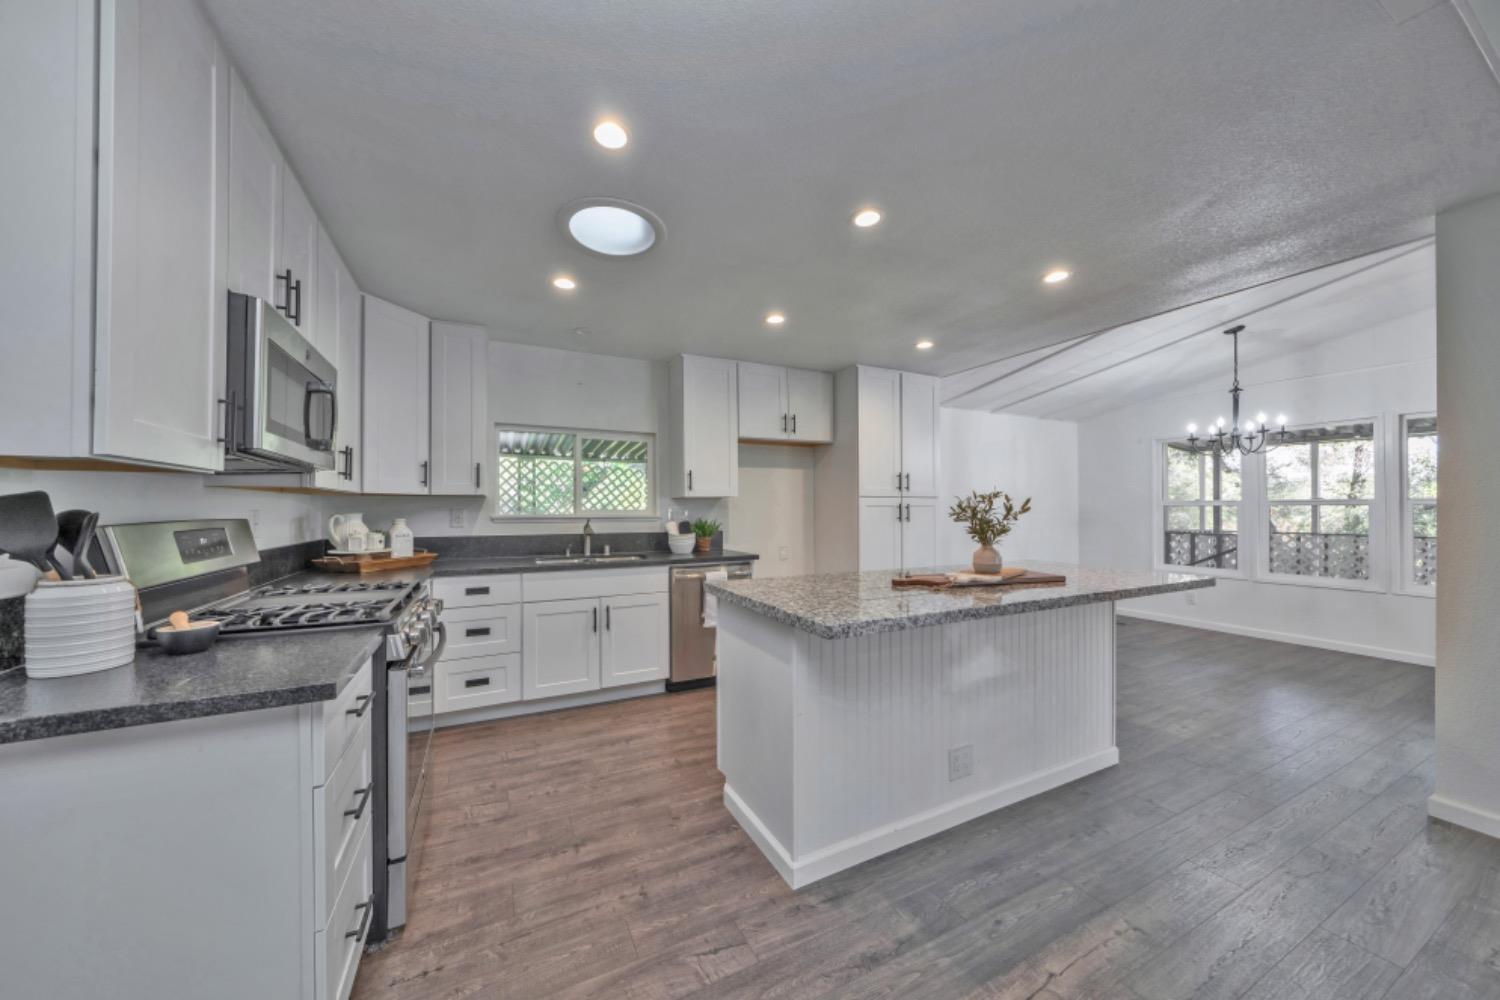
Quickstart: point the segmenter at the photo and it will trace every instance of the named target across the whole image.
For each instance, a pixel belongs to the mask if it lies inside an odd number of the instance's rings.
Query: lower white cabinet
[[[605,626],[601,635],[601,686],[610,687],[665,679],[669,674],[669,619],[667,594],[650,593],[610,597],[601,600]]]
[[[600,672],[601,652],[599,636],[601,613],[600,601],[595,598],[535,602],[523,604],[523,698],[531,699],[598,690],[601,685]]]
[[[934,498],[916,498],[908,497],[903,500],[902,547],[902,565],[908,569],[934,568],[938,564],[937,549],[938,501]]]
[[[434,680],[435,714],[511,703],[520,700],[522,667],[520,652],[443,660],[438,664]]]
[[[864,497],[859,500],[859,571],[932,568],[937,564],[937,535],[938,501],[934,498],[897,497]]]

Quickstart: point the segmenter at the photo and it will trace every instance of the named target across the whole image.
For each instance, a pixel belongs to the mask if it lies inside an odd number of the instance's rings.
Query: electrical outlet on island
[[[948,781],[955,781],[972,775],[974,766],[974,751],[972,745],[965,745],[951,749],[948,753]]]
[[[450,527],[455,528],[463,528],[466,524],[466,511],[462,508],[450,508]]]

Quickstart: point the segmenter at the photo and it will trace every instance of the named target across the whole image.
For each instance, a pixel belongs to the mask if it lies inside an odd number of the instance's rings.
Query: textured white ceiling
[[[1435,328],[1435,257],[1431,239],[1277,281],[948,376],[942,380],[941,398],[946,405],[1058,419],[1080,420],[1124,406],[1220,382],[1228,389],[1233,347],[1221,330],[1241,323],[1247,327],[1240,337],[1241,367],[1272,360],[1391,323],[1410,330],[1414,317]]]
[[[857,361],[948,373],[1427,235],[1435,209],[1500,188],[1500,89],[1451,5],[1372,0],[693,0],[318,0],[206,0],[210,11],[336,240],[365,289],[436,317],[482,322],[500,339],[651,358],[682,351],[830,368]],[[599,260],[564,241],[554,215],[563,203],[589,194],[628,198],[657,211],[667,224],[666,242],[637,260]],[[589,128],[601,113],[617,114],[631,127],[632,145],[614,155],[592,144]],[[854,231],[848,215],[868,201],[887,213],[880,228]],[[1056,262],[1076,271],[1072,283],[1044,288],[1037,277]],[[580,290],[563,297],[546,280],[558,269],[578,275]],[[790,316],[779,332],[761,323],[771,307]],[[911,343],[929,335],[938,349],[917,355]]]

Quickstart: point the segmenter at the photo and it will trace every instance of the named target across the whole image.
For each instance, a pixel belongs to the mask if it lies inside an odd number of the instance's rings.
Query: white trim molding
[[[1500,839],[1500,814],[1452,800],[1439,794],[1432,794],[1428,801],[1428,813],[1431,817],[1476,831],[1491,837]]]
[[[1349,642],[1321,637],[1167,614],[1117,606],[1117,615],[1126,617],[1172,625],[1281,642],[1431,667],[1435,667],[1435,655],[1384,647]]]

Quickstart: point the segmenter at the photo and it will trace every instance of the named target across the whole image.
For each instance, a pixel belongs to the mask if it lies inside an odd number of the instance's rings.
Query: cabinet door
[[[859,492],[861,496],[895,496],[900,492],[901,452],[901,372],[861,367],[858,371],[857,425],[859,466]]]
[[[901,502],[896,498],[861,498],[859,502],[859,571],[900,569],[902,555],[902,546],[903,510]]]
[[[833,439],[833,374],[825,372],[796,369],[788,369],[786,373],[788,392],[788,409],[792,418],[790,438],[795,441],[811,443],[830,443]]]
[[[740,362],[737,366],[739,435],[740,439],[777,440],[785,438],[789,432],[789,410],[787,404],[787,370],[781,367]]]
[[[364,491],[372,493],[429,494],[430,473],[429,444],[429,323],[425,318],[388,302],[366,295],[364,299],[364,380],[363,391]]]
[[[937,494],[938,433],[938,381],[936,377],[901,372],[901,468],[906,492],[914,496],[931,497]]]
[[[686,356],[682,360],[682,417],[681,424],[683,481],[676,495],[684,497],[725,497],[737,495],[738,467],[738,399],[736,362],[718,359]]]
[[[278,293],[283,297],[275,300],[288,305],[287,316],[319,352],[330,358],[334,356],[317,338],[318,328],[313,324],[317,301],[316,277],[315,273],[319,224],[311,205],[295,175],[284,165],[281,183],[282,204]],[[290,271],[290,286],[286,279]]]
[[[431,427],[432,493],[447,495],[480,495],[484,493],[482,471],[492,463],[486,461],[490,441],[487,399],[488,371],[488,333],[483,327],[434,322],[432,326],[431,363]]]
[[[342,453],[335,458],[343,463],[337,468],[339,489],[357,494],[363,487],[362,465],[363,459],[363,336],[362,297],[351,273],[340,259],[338,274],[339,293],[338,300],[339,331],[337,368],[338,374],[339,428]]]
[[[604,621],[601,645],[602,686],[609,687],[666,679],[669,675],[669,653],[668,594],[654,593],[606,598],[602,600]]]
[[[902,501],[904,521],[902,527],[902,566],[906,569],[931,569],[938,565],[937,545],[938,503],[935,499],[906,497]]]
[[[336,368],[337,416],[334,435],[335,463],[333,469],[314,473],[314,484],[319,488],[344,492],[357,492],[352,467],[353,451],[360,443],[360,404],[361,362],[358,291],[352,287],[352,280],[331,239],[320,225],[316,267],[319,301],[315,312],[321,351],[331,350],[335,352],[327,356]]]
[[[597,690],[600,686],[600,630],[602,626],[602,611],[599,599],[584,599],[536,602],[523,604],[523,640],[522,698],[533,699]]]
[[[285,304],[281,287],[273,278],[279,257],[282,159],[279,149],[237,72],[231,69],[229,121],[228,289],[281,306]]]
[[[101,5],[100,50],[95,349],[94,451],[102,455],[217,472],[223,468],[220,401],[225,389],[228,172],[228,78],[226,61],[207,20],[193,0],[123,1]]]

